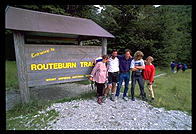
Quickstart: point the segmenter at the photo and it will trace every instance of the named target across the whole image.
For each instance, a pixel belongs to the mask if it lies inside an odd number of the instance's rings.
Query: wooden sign
[[[84,80],[88,78],[92,70],[93,66],[93,59],[94,59],[102,55],[102,46],[88,46],[66,45],[50,45],[30,44],[24,44],[25,48],[25,54],[27,75],[28,81],[28,87],[31,87],[40,85],[44,85],[60,83],[76,81]]]

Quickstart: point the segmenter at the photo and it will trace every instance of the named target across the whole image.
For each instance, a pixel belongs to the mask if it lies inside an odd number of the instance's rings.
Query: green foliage
[[[174,74],[174,73],[171,72],[170,68],[166,68],[162,69],[158,68],[156,70],[156,75],[163,74],[161,73],[166,73],[166,75],[161,76],[154,79],[153,88],[155,99],[154,103],[152,105],[156,107],[163,107],[168,110],[176,110],[185,111],[192,115],[192,88],[191,84],[192,82],[191,75],[192,71],[193,70],[189,69],[184,72],[180,71],[179,72]],[[140,85],[136,84],[135,93],[135,97],[140,98],[139,96],[140,94],[139,86]],[[144,88],[144,89],[146,93],[148,101],[149,100],[151,99],[149,90],[148,89],[146,84]],[[131,96],[130,87],[129,88],[128,92],[129,96]],[[122,86],[122,91],[124,91],[124,89]]]
[[[155,102],[153,106],[160,107],[164,107],[169,110],[173,109],[174,110],[180,110],[188,112],[190,114],[192,114],[192,97],[191,99],[192,93],[191,78],[191,74],[192,70],[190,69],[189,69],[184,72],[181,71],[175,74],[171,73],[171,71],[169,70],[167,71],[166,69],[167,75],[160,77],[159,76],[156,80],[155,78],[154,89],[155,95],[157,96],[156,99],[156,104]],[[146,91],[147,93],[147,90]]]
[[[16,66],[16,62],[14,61],[6,61],[6,88],[7,92],[9,90],[18,90],[19,87],[18,86],[17,70]]]
[[[118,49],[120,54],[124,54],[124,49],[129,48],[132,52],[132,56],[138,50],[144,51],[144,58],[150,55],[154,57],[155,60],[154,63],[156,65],[168,67],[172,60],[179,61],[187,64],[190,68],[192,65],[192,5],[162,5],[156,8],[152,5],[101,5],[103,8],[99,14],[96,6],[90,5],[14,5],[14,6],[23,8],[52,13],[79,17],[91,19],[115,36],[116,39],[108,40],[108,52],[109,54],[113,48]],[[101,45],[100,41],[85,41],[84,45]],[[6,35],[10,35],[12,33],[6,30]],[[5,46],[10,46],[11,42],[9,40],[9,45]]]
[[[156,8],[152,5],[136,5],[138,6],[130,5],[106,5],[100,14],[99,24],[115,36],[115,40],[108,41],[108,52],[111,52],[112,49],[115,48],[119,49],[119,53],[123,55],[124,49],[128,48],[132,50],[132,55],[138,50],[144,51],[144,58],[152,54],[155,60],[153,64],[167,67],[172,60],[179,61],[186,63],[190,66],[192,65],[192,29],[192,25],[191,14],[192,6],[166,6],[166,5]]]

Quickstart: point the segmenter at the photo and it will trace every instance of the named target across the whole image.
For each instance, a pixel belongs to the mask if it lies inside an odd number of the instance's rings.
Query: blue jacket
[[[127,61],[124,55],[118,55],[117,57],[119,60],[119,65],[120,73],[126,73],[130,71],[130,68],[131,62],[133,59],[134,58],[129,58]]]

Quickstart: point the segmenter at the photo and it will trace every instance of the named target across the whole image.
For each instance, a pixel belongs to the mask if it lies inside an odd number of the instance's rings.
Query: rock
[[[182,129],[187,130],[185,129],[192,130],[192,117],[183,112],[174,110],[167,111],[163,108],[155,108],[151,106],[147,103],[137,99],[135,102],[131,101],[130,99],[126,102],[120,98],[116,103],[108,99],[106,102],[101,105],[98,104],[96,98],[88,100],[76,100],[69,102],[54,104],[50,106],[60,112],[63,116],[55,123],[57,124],[51,123],[51,128],[48,127],[47,130],[63,130],[68,129],[75,130],[73,129],[86,130],[139,130],[147,130],[151,129],[156,130],[171,130]],[[74,106],[79,106],[75,109]]]

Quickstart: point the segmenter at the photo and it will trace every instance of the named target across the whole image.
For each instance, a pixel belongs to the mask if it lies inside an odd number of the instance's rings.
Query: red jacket
[[[143,79],[151,81],[149,82],[152,83],[154,78],[155,72],[155,68],[153,64],[149,65],[148,66],[146,63],[145,68],[143,71]]]

